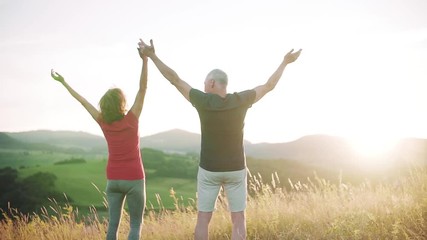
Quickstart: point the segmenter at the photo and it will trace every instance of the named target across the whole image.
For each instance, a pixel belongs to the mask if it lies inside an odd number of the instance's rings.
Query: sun
[[[347,140],[354,152],[357,156],[357,164],[364,168],[375,169],[377,168],[390,167],[394,159],[392,155],[398,143],[401,139],[398,137],[386,135],[371,135],[367,134],[365,135],[361,135],[348,137]]]
[[[364,156],[372,157],[379,156],[389,153],[396,145],[399,139],[395,138],[375,136],[361,136],[359,137],[352,137],[347,140],[351,143],[351,145],[356,152]]]

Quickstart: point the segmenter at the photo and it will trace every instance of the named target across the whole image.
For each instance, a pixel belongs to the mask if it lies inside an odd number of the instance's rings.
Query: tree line
[[[2,212],[0,219],[4,218],[4,214],[9,215],[10,213],[10,209],[17,209],[24,214],[41,211],[39,210],[44,206],[48,206],[50,203],[49,199],[57,201],[58,203],[65,202],[72,202],[71,199],[66,200],[64,196],[59,192],[55,190],[55,182],[56,178],[55,174],[39,172],[22,179],[18,179],[18,171],[10,167],[7,167],[0,169],[0,208]]]

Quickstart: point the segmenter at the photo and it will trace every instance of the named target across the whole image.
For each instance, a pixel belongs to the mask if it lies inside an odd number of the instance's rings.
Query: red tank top
[[[144,171],[140,149],[140,141],[138,128],[139,126],[137,118],[130,110],[123,119],[114,122],[110,124],[104,123],[101,119],[98,122],[102,130],[107,142],[109,155],[108,156],[108,161],[106,171],[107,179],[112,180],[133,180],[144,179]]]

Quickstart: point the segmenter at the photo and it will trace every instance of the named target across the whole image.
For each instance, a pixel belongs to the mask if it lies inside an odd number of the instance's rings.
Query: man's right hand
[[[153,40],[150,40],[150,45],[147,45],[141,38],[139,43],[138,43],[140,51],[142,51],[142,54],[148,56],[148,57],[152,57],[155,53],[155,49],[154,47]]]
[[[284,60],[287,64],[291,63],[297,60],[301,53],[302,49],[300,49],[296,52],[292,52],[295,50],[293,49],[285,55]]]

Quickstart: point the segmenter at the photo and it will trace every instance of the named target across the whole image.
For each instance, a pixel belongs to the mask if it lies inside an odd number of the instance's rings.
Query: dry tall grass
[[[374,186],[367,182],[358,186],[342,184],[332,184],[327,180],[318,178],[308,179],[305,183],[288,181],[292,188],[290,192],[276,186],[279,180],[275,175],[266,183],[258,176],[251,176],[250,181],[250,194],[247,210],[247,219],[248,239],[407,239],[427,239],[427,170],[415,169],[406,177],[400,177],[395,184],[378,184]],[[43,214],[23,215],[9,208],[10,216],[0,223],[0,240],[22,239],[44,239],[48,240],[67,239],[105,239],[107,219],[99,219],[95,209],[92,209],[92,214],[77,222],[76,216],[79,212],[70,205],[60,206],[53,201],[49,208],[54,214],[48,214],[48,209],[43,209]],[[143,239],[192,239],[197,213],[193,207],[195,202],[190,199],[190,204],[186,203],[171,190],[171,196],[175,201],[176,210],[170,211],[163,208],[159,211],[154,211],[153,206],[149,206],[145,217],[142,235]],[[230,239],[231,223],[225,202],[221,201],[213,217],[210,228],[211,239]],[[120,239],[126,239],[128,230],[128,217],[125,213],[120,230]],[[161,199],[159,198],[157,205],[162,206]]]

